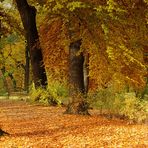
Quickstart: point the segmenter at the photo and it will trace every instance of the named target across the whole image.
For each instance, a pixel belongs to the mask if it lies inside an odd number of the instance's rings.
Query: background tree
[[[1,43],[0,50],[0,66],[3,74],[3,78],[5,78],[5,79],[9,85],[10,90],[13,91],[17,91],[21,90],[22,92],[24,85],[24,81],[23,83],[25,71],[24,72],[25,62],[24,52],[25,54],[24,48],[24,44],[19,40],[15,34],[12,34],[6,37],[2,37],[1,40],[0,45]]]
[[[39,38],[36,26],[36,11],[35,7],[28,5],[27,1],[25,0],[21,0],[23,1],[16,0],[17,7],[19,11],[23,24],[25,30],[25,34],[28,46],[30,50],[30,55],[32,68],[34,83],[35,83],[35,87],[44,86],[46,86],[47,82],[47,79],[45,69],[43,64],[43,60],[42,53],[39,41]]]

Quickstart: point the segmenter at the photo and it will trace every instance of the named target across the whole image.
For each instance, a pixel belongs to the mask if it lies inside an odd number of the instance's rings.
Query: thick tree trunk
[[[36,25],[36,11],[35,7],[28,5],[27,0],[16,0],[17,7],[19,11],[23,24],[26,34],[27,44],[30,51],[31,64],[32,66],[33,77],[35,85],[36,88],[40,86],[46,86],[47,80],[46,74],[45,72],[45,68],[43,64],[43,58],[41,49],[39,41],[39,38]]]
[[[78,53],[80,49],[81,44],[81,40],[77,40],[79,41],[76,41],[70,44],[70,56],[69,71],[69,75],[70,85],[72,85],[72,90],[70,92],[72,96],[74,94],[72,93],[81,92],[79,93],[84,93],[85,88],[84,87],[84,78],[83,71],[84,57],[82,52],[80,53]]]
[[[83,66],[84,62],[84,57],[82,52],[80,53],[79,54],[81,44],[81,40],[77,40],[77,41],[71,43],[69,48],[70,52],[69,71],[69,76],[70,88],[70,92],[69,90],[71,100],[70,100],[69,104],[65,113],[78,114],[89,114],[87,108],[88,110],[88,106],[87,103],[85,103],[83,96],[85,91],[84,82]]]

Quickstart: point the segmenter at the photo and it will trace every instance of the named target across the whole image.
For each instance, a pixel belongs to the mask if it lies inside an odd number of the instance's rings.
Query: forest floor
[[[50,107],[31,104],[23,101],[0,100],[0,127],[4,130],[11,134],[9,136],[0,136],[0,148],[114,148],[118,147],[129,148],[148,148],[148,125],[145,124],[141,125],[129,125],[127,121],[122,121],[118,119],[114,119],[110,120],[100,116],[96,113],[98,112],[93,110],[91,112],[92,116],[85,116],[71,115],[63,114],[65,108],[61,107]]]

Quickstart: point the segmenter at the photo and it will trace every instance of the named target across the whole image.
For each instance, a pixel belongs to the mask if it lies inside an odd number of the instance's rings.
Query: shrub
[[[124,115],[133,121],[137,122],[141,122],[145,121],[148,117],[148,101],[144,100],[140,100],[140,99],[136,97],[135,93],[125,93],[124,96],[124,102],[123,100],[122,105],[120,110],[120,114]]]
[[[95,93],[92,93],[88,95],[88,101],[93,108],[95,108],[99,109],[101,114],[107,113],[112,115],[114,116],[118,115],[120,117],[125,117],[133,121],[138,122],[142,122],[148,119],[148,101],[143,99],[138,98],[134,92],[130,92],[128,93],[124,91],[119,93],[120,92],[116,92],[112,91],[112,88],[108,88],[106,89],[102,89]]]
[[[114,96],[113,91],[109,88],[105,89],[101,89],[99,90],[94,93],[89,93],[87,99],[91,107],[98,109],[99,109],[101,114],[102,114],[107,111],[111,111],[112,106],[114,98]]]
[[[30,97],[32,102],[37,102],[42,103],[47,105],[48,103],[49,105],[48,101],[51,96],[50,95],[48,92],[47,90],[46,92],[46,90],[42,88],[38,88],[38,89],[33,88],[30,93]]]
[[[66,84],[62,83],[64,84],[62,84],[57,81],[52,82],[54,83],[50,83],[49,87],[48,85],[48,90],[52,97],[58,101],[58,104],[62,104],[66,102],[68,99],[68,90],[66,86]]]
[[[48,104],[51,105],[61,105],[65,99],[66,100],[68,97],[68,91],[65,86],[61,84],[58,82],[53,82],[55,83],[50,83],[50,85],[46,88],[48,89],[41,88],[35,89],[35,87],[33,86],[30,93],[30,97],[33,102],[37,102],[48,105]]]

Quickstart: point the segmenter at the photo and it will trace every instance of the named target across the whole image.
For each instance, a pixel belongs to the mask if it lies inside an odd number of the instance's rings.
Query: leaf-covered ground
[[[130,125],[125,121],[121,121],[116,119],[110,120],[99,116],[96,112],[92,111],[92,116],[83,116],[71,115],[63,114],[65,109],[61,107],[51,107],[35,105],[31,105],[22,101],[17,102],[8,100],[0,100],[0,127],[4,130],[11,134],[10,135],[0,137],[0,148],[63,148],[104,148],[118,147],[129,148],[148,148],[148,125]]]

